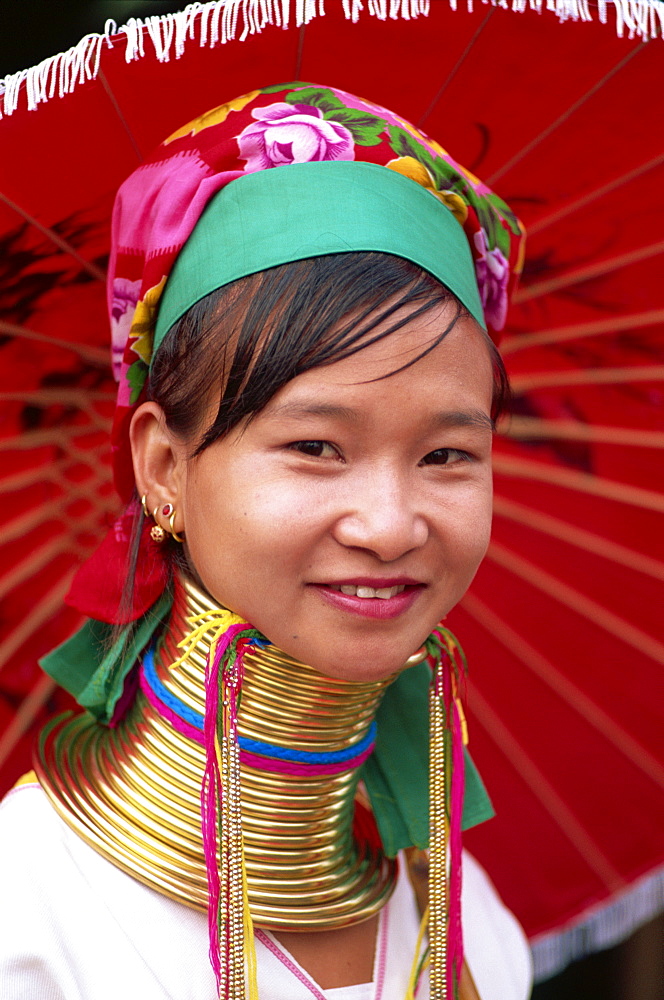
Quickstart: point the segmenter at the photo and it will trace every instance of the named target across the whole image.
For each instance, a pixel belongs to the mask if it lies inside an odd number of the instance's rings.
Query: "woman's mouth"
[[[341,586],[330,585],[332,590],[336,590],[349,596],[356,596],[363,599],[368,599],[377,598],[383,600],[389,599],[405,590],[405,585],[400,585],[389,587],[383,587],[376,589],[370,586],[340,585]]]
[[[346,583],[312,584],[326,602],[340,610],[371,618],[386,619],[397,617],[409,609],[424,589],[424,584],[413,581],[403,582],[391,582],[375,581],[371,583]]]

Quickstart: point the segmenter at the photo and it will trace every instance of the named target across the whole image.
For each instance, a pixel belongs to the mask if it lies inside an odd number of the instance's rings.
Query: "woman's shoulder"
[[[214,977],[207,961],[207,916],[161,895],[112,865],[81,839],[56,813],[42,788],[34,782],[12,789],[0,805],[0,881],[3,904],[0,908],[0,995],[5,1000],[20,1000],[27,996],[39,996],[45,1000],[114,1000],[120,995],[160,998],[169,994],[187,1000],[214,994]]]

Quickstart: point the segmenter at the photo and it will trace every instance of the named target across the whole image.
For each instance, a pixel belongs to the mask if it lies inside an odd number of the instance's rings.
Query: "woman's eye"
[[[311,457],[319,457],[326,458],[339,456],[336,450],[329,442],[314,440],[298,441],[289,445],[289,449],[296,451]]]
[[[467,452],[456,449],[446,448],[441,448],[428,453],[422,460],[421,465],[450,465],[462,461],[471,461],[470,456]]]

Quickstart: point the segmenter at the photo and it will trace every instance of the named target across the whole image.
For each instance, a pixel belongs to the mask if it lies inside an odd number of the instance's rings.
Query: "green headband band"
[[[404,258],[426,270],[450,290],[482,327],[486,328],[470,250],[463,229],[446,206],[431,193],[408,178],[381,165],[354,161],[328,161],[302,163],[246,174],[228,184],[212,198],[177,259],[165,287],[157,318],[153,355],[174,323],[196,302],[209,293],[240,278],[282,264],[319,256],[357,251],[378,251]]]

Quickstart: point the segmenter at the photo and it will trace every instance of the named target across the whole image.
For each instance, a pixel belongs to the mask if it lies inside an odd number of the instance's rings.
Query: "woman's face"
[[[381,679],[399,669],[467,590],[489,541],[491,515],[492,369],[487,347],[473,319],[460,318],[446,338],[429,355],[397,374],[382,378],[418,355],[449,322],[456,308],[449,301],[351,357],[307,372],[290,381],[251,422],[236,429],[192,460],[181,446],[178,508],[182,514],[189,558],[206,590],[220,603],[244,617],[284,651],[330,676],[359,680]]]

